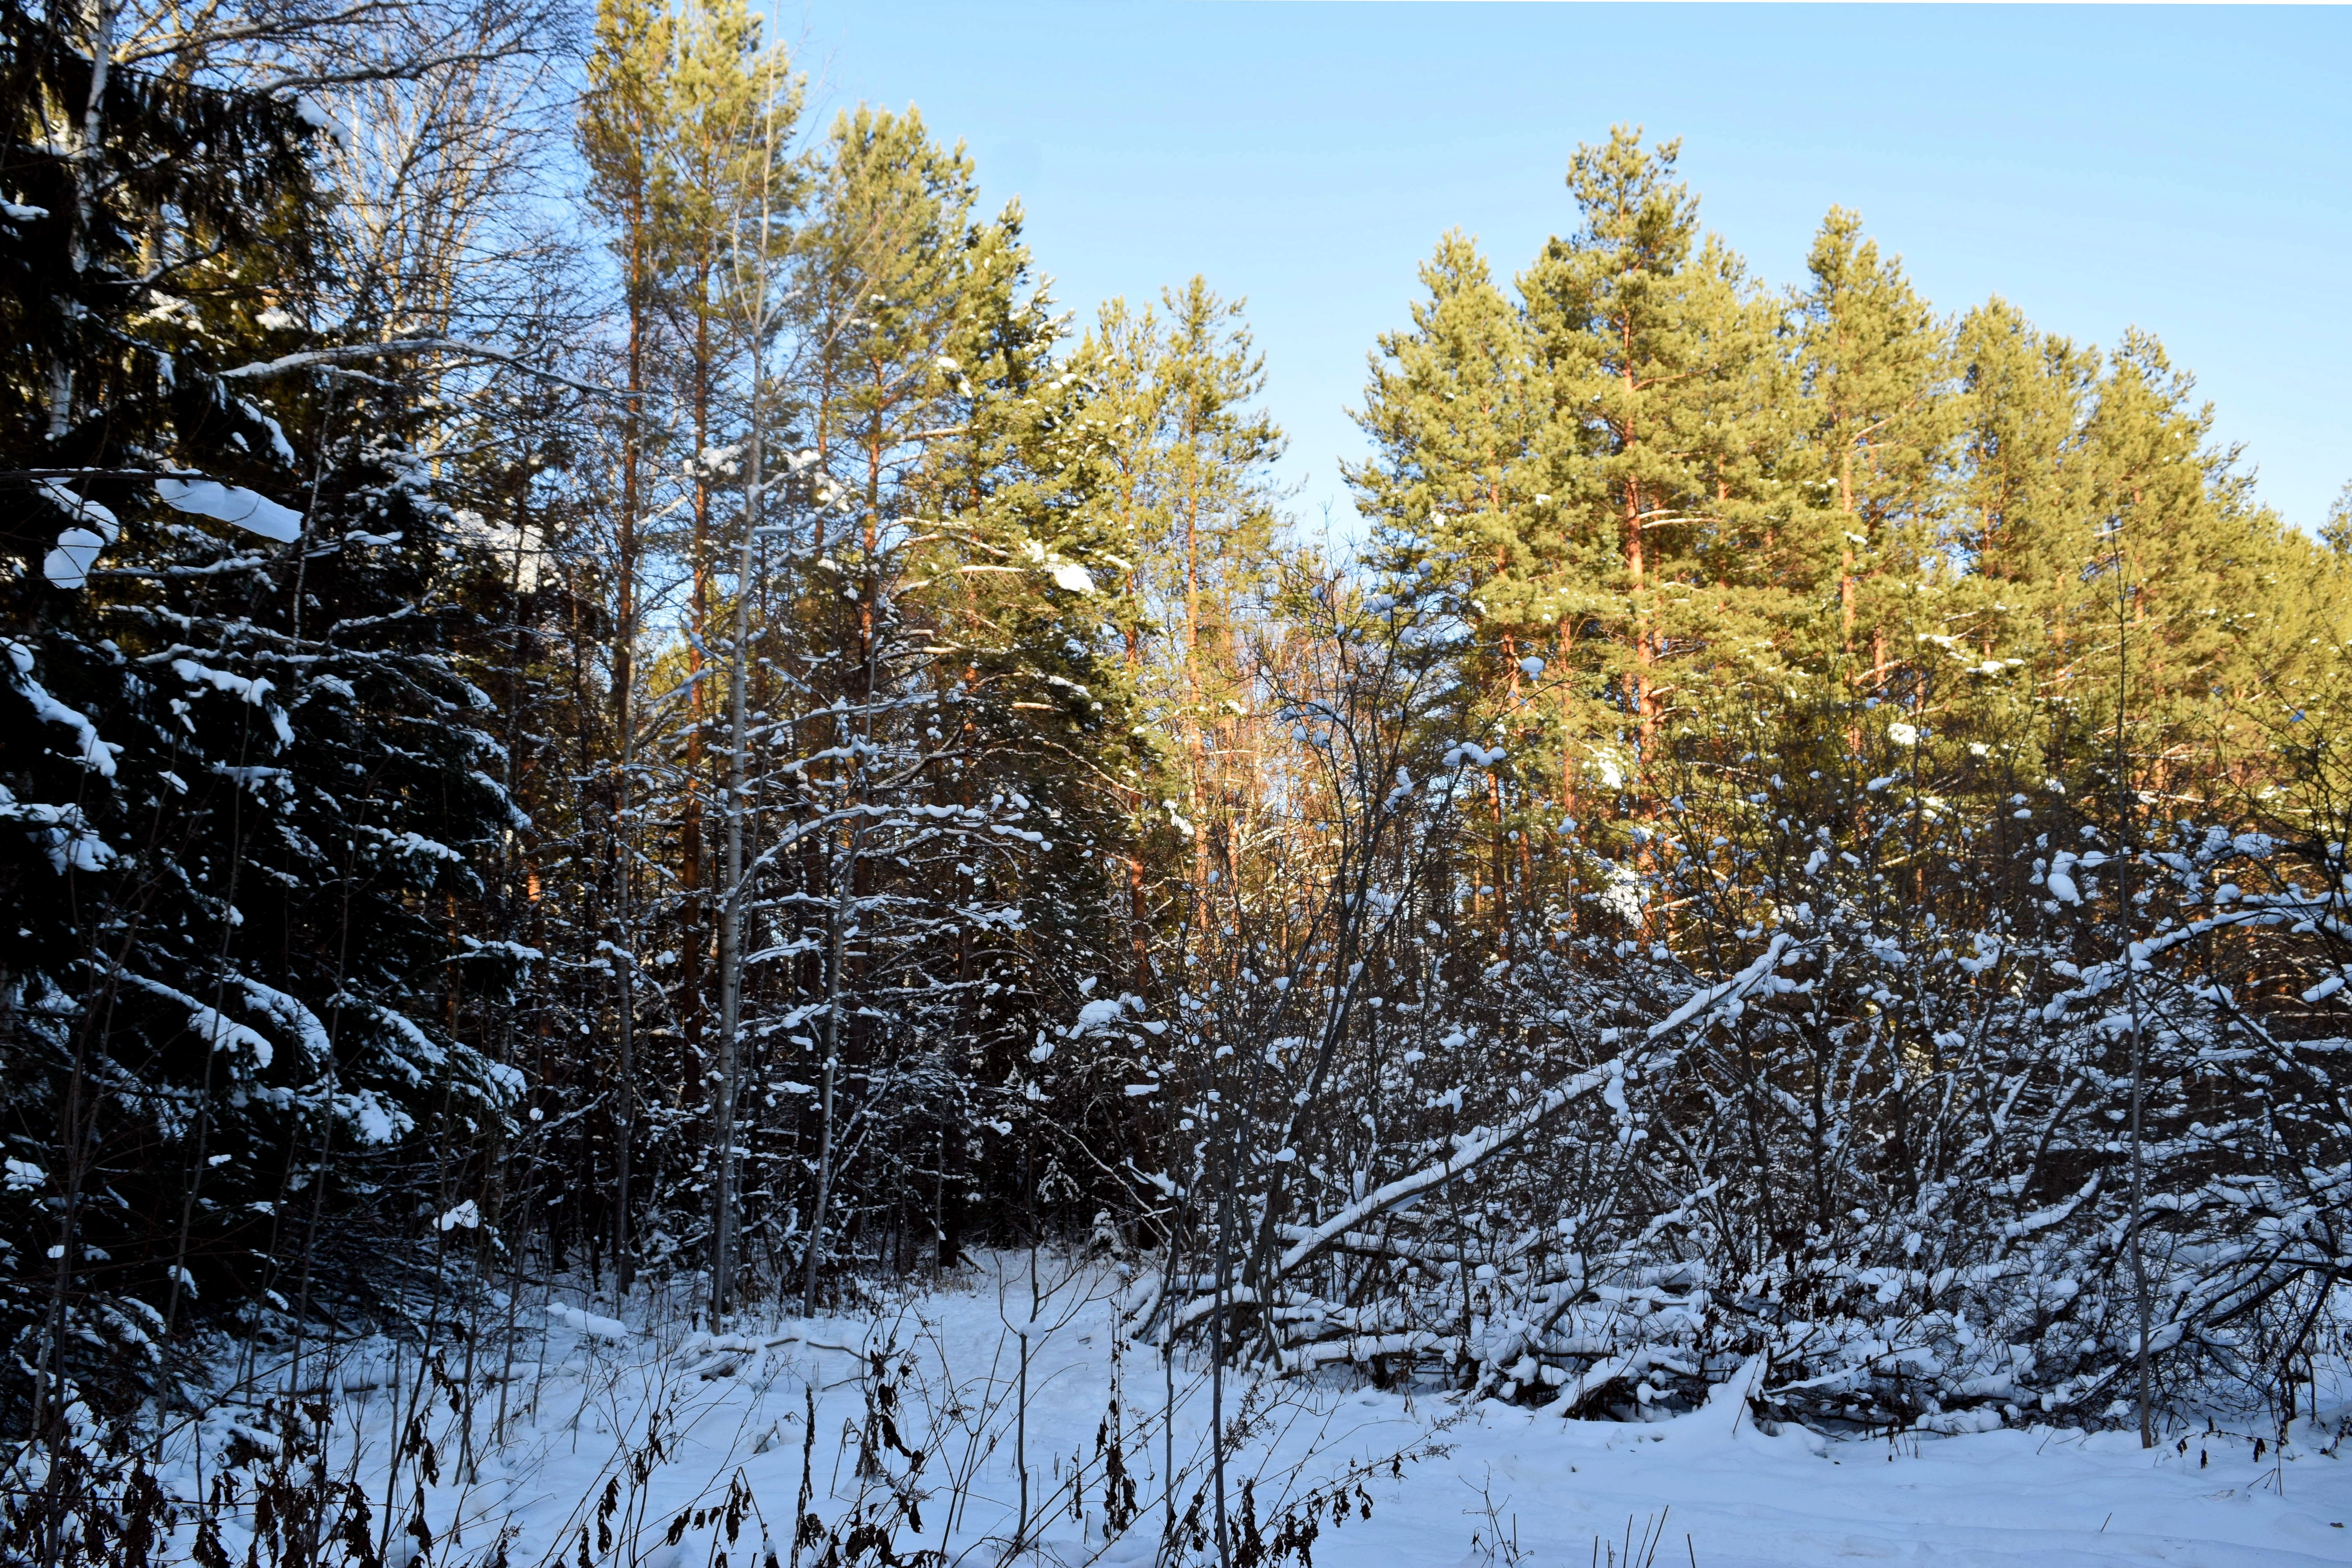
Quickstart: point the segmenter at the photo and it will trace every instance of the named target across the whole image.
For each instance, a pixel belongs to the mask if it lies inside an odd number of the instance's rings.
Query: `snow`
[[[726,1548],[716,1500],[740,1483],[751,1505],[743,1546],[787,1542],[813,1412],[812,1509],[829,1523],[889,1495],[886,1480],[860,1478],[856,1434],[872,1430],[877,1369],[892,1384],[896,1430],[923,1453],[919,1529],[898,1523],[898,1550],[948,1547],[948,1562],[998,1564],[1019,1512],[1018,1443],[1026,1440],[1034,1560],[1049,1564],[1151,1563],[1172,1456],[1180,1511],[1207,1478],[1207,1374],[1197,1355],[1177,1358],[1173,1439],[1159,1422],[1165,1394],[1157,1349],[1120,1337],[1119,1279],[1103,1267],[1045,1263],[1035,1301],[1017,1256],[851,1318],[750,1314],[709,1332],[692,1289],[620,1302],[560,1286],[531,1311],[497,1297],[489,1308],[524,1334],[509,1364],[493,1355],[473,1414],[479,1472],[465,1474],[456,1415],[430,1405],[441,1467],[422,1489],[435,1536],[478,1545],[506,1528],[516,1563],[566,1553],[607,1487],[631,1489],[615,1527],[639,1536],[621,1561],[703,1563]],[[2174,1423],[2153,1451],[2130,1434],[2040,1427],[1835,1441],[1800,1428],[1760,1430],[1745,1398],[1769,1373],[1760,1356],[1739,1368],[1698,1409],[1636,1423],[1571,1420],[1521,1405],[1365,1387],[1343,1370],[1288,1380],[1228,1373],[1225,1413],[1245,1412],[1251,1435],[1228,1459],[1231,1488],[1251,1479],[1262,1521],[1301,1494],[1346,1477],[1349,1517],[1313,1542],[1320,1568],[1566,1568],[1653,1542],[1660,1563],[1747,1568],[1882,1559],[2003,1568],[2159,1562],[2221,1568],[2345,1563],[2352,1552],[2352,1463],[2338,1441],[2352,1407],[2339,1405],[2256,1458],[2253,1430]],[[417,1354],[377,1342],[349,1352],[326,1376],[346,1392],[332,1426],[345,1460],[355,1432],[370,1475],[383,1476],[395,1372],[417,1379]],[[1105,1540],[1102,1473],[1115,1370],[1120,1455],[1137,1487],[1138,1519],[1126,1535]],[[394,1528],[410,1517],[414,1465],[398,1475]],[[215,1458],[235,1423],[224,1413],[205,1425]],[[492,1402],[510,1412],[502,1441],[487,1439]],[[1026,1336],[1025,1439],[1015,1420]],[[873,1455],[903,1479],[905,1459],[879,1447]],[[649,1460],[649,1422],[667,1436]]]
[[[122,982],[177,1005],[187,1013],[192,1031],[198,1038],[208,1042],[215,1051],[231,1050],[246,1052],[256,1068],[266,1068],[274,1061],[275,1047],[271,1040],[191,996],[156,980],[126,969],[120,972]]]
[[[273,685],[268,679],[247,679],[204,666],[194,660],[184,658],[170,659],[170,668],[184,681],[192,685],[206,684],[255,706],[262,706]]]
[[[85,714],[53,697],[29,675],[34,662],[30,650],[22,644],[11,641],[5,644],[14,673],[14,684],[42,721],[73,729],[80,744],[79,760],[82,765],[108,779],[115,775],[115,753],[121,747],[100,741],[94,725]]]
[[[93,531],[76,527],[60,532],[55,546],[44,557],[44,574],[54,586],[69,590],[82,588],[98,554],[110,541]]]
[[[296,1034],[311,1060],[322,1062],[332,1058],[333,1042],[322,1021],[298,999],[251,978],[240,976],[238,983],[249,1005]]]
[[[44,575],[54,586],[68,590],[81,589],[99,552],[120,535],[120,524],[111,510],[100,503],[80,497],[57,479],[43,479],[37,485],[52,502],[87,526],[74,526],[64,530],[44,559]]]
[[[0,786],[0,821],[15,822],[31,830],[30,837],[42,846],[54,870],[62,876],[69,869],[98,872],[115,860],[114,849],[89,829],[79,804],[19,803],[5,786]]]
[[[557,1300],[547,1305],[550,1318],[581,1334],[618,1341],[631,1338],[631,1331],[625,1323],[614,1318],[584,1310]]]
[[[205,479],[163,479],[156,481],[156,493],[165,503],[184,512],[214,518],[278,542],[291,542],[299,538],[303,520],[301,514],[251,490]]]
[[[2352,1542],[2331,1524],[2352,1509],[2352,1463],[2304,1447],[2278,1463],[2252,1461],[2250,1440],[2193,1437],[2185,1455],[2168,1443],[2149,1454],[2132,1434],[2011,1430],[1943,1437],[1907,1435],[1892,1441],[1829,1443],[1797,1431],[1769,1436],[1714,1405],[1655,1426],[1556,1420],[1486,1405],[1465,1426],[1448,1464],[1465,1495],[1484,1487],[1534,1562],[1588,1562],[1596,1539],[1612,1545],[1664,1523],[1663,1561],[1694,1561],[1705,1568],[1764,1568],[1844,1560],[1906,1560],[1959,1566],[2168,1562],[2215,1565],[2342,1563]],[[1459,1563],[1462,1522],[1433,1506],[1371,1525],[1350,1547],[1387,1535],[1392,1563]]]
[[[295,112],[307,125],[325,132],[339,144],[349,145],[352,133],[341,119],[315,99],[307,95],[297,95],[294,100]]]
[[[396,1106],[390,1105],[373,1090],[363,1090],[336,1098],[336,1106],[360,1143],[370,1148],[389,1145],[414,1127],[414,1119]]]

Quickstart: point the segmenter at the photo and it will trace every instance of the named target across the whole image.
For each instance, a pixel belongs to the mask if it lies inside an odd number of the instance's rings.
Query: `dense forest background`
[[[1465,233],[1442,236],[1365,372],[1357,552],[1340,558],[1291,528],[1244,304],[1198,277],[1079,320],[1057,307],[1016,206],[984,211],[966,153],[913,110],[808,117],[797,68],[739,0],[601,0],[592,17],[531,0],[179,6],[0,4],[1,705],[0,1438],[43,1443],[95,1411],[169,1406],[226,1337],[299,1347],[562,1273],[609,1295],[686,1281],[714,1323],[756,1301],[831,1308],[994,1247],[1088,1245],[1133,1268],[1136,1333],[1301,1373],[1334,1364],[1593,1414],[1689,1401],[1762,1353],[1762,1407],[1815,1423],[2140,1422],[2193,1391],[2295,1408],[2352,1257],[2346,881],[2352,508],[2315,540],[2271,513],[2155,335],[2077,345],[1998,300],[1939,310],[1849,211],[1826,214],[1801,279],[1755,278],[1676,174],[1676,144],[1627,127],[1570,152],[1554,239],[1505,276]]]

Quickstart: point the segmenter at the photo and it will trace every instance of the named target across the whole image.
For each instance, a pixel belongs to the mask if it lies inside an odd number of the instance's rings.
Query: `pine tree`
[[[1378,457],[1346,470],[1360,510],[1380,531],[1381,568],[1402,592],[1434,591],[1475,630],[1464,695],[1507,689],[1516,698],[1527,676],[1523,659],[1539,666],[1561,627],[1592,606],[1561,596],[1568,568],[1550,497],[1541,494],[1540,440],[1550,400],[1538,376],[1526,319],[1493,281],[1486,260],[1467,236],[1445,235],[1420,274],[1429,298],[1412,307],[1412,331],[1381,335],[1358,421],[1373,438]],[[1485,715],[1466,711],[1454,721],[1461,734],[1479,732]]]
[[[1166,388],[1156,374],[1160,321],[1150,306],[1138,311],[1118,298],[1104,303],[1072,358],[1085,397],[1076,420],[1087,447],[1088,513],[1101,535],[1098,554],[1107,570],[1097,580],[1107,591],[1105,627],[1119,643],[1118,686],[1141,719],[1160,628],[1147,584],[1150,542],[1170,537],[1166,475],[1159,439],[1166,416]],[[1129,986],[1140,997],[1158,993],[1150,953],[1164,909],[1157,872],[1174,862],[1179,824],[1170,805],[1183,790],[1172,756],[1173,737],[1158,725],[1129,722],[1125,773],[1116,785],[1132,845],[1125,868]]]
[[[1813,505],[1834,514],[1820,521],[1837,534],[1824,542],[1835,563],[1837,651],[1862,691],[1886,698],[1897,663],[1909,663],[1916,616],[1908,596],[1937,553],[1938,510],[1953,411],[1943,328],[1911,288],[1896,260],[1882,258],[1874,241],[1863,237],[1859,216],[1832,207],[1807,259],[1811,285],[1798,298],[1801,366],[1811,428]],[[1820,555],[1811,562],[1776,561],[1781,572],[1822,573]]]
[[[1528,805],[1556,777],[1558,801],[1573,810],[1579,737],[1596,726],[1591,700],[1565,656],[1580,625],[1601,607],[1559,529],[1564,513],[1540,488],[1549,480],[1543,448],[1552,395],[1526,317],[1493,282],[1486,261],[1466,236],[1447,234],[1420,274],[1430,298],[1414,305],[1412,331],[1381,336],[1359,421],[1374,438],[1378,457],[1347,471],[1360,509],[1381,531],[1379,565],[1393,599],[1466,630],[1466,640],[1444,651],[1456,698],[1438,741],[1499,740],[1512,764],[1486,774],[1486,866],[1470,877],[1478,904],[1500,916],[1515,877],[1507,835],[1533,828]]]
[[[2347,481],[2331,506],[2327,519],[2320,531],[2320,537],[2330,549],[2339,555],[2352,553],[2352,481]]]
[[[1679,144],[1643,145],[1638,132],[1619,127],[1606,145],[1580,147],[1568,175],[1583,223],[1571,238],[1555,238],[1520,281],[1551,406],[1543,456],[1574,574],[1603,604],[1591,617],[1601,637],[1580,638],[1577,660],[1607,687],[1638,759],[1654,761],[1663,718],[1684,692],[1682,672],[1725,652],[1710,631],[1735,587],[1747,585],[1765,476],[1756,466],[1757,374],[1770,353],[1771,313],[1748,285],[1737,257],[1699,228],[1696,198],[1673,177]]]
[[[663,1109],[647,1130],[671,1169],[706,1172],[718,1249],[730,1256],[732,1126],[740,1075],[741,900],[736,893],[746,823],[732,776],[747,751],[734,653],[743,641],[723,628],[750,611],[759,523],[784,453],[761,440],[772,422],[781,298],[807,178],[795,136],[803,88],[782,48],[762,46],[759,21],[740,5],[715,2],[659,12],[616,4],[603,10],[578,132],[620,276],[625,403],[615,421],[619,468],[611,568],[618,602],[611,621],[609,678],[615,736],[609,798],[618,1033],[626,1058],[614,1207],[621,1226],[634,1225],[638,1061],[672,1043],[679,1059],[661,1078],[698,1091]],[[674,564],[682,590],[676,639],[639,662],[648,631],[639,604],[670,597],[662,566]],[[664,952],[672,963],[652,1029],[638,1021],[638,952]],[[641,738],[639,712],[658,712],[662,725]],[[667,830],[648,839],[635,834],[641,821]],[[619,1261],[625,1283],[635,1255],[624,1245]],[[682,1136],[698,1120],[705,1137]],[[725,670],[707,662],[725,649]]]
[[[1133,626],[1142,629],[1135,674],[1144,711],[1176,759],[1182,795],[1178,799],[1196,888],[1204,884],[1213,835],[1244,810],[1254,788],[1220,760],[1258,721],[1247,703],[1251,653],[1244,624],[1274,540],[1276,494],[1269,470],[1284,447],[1281,429],[1255,404],[1264,386],[1264,366],[1243,317],[1244,302],[1223,300],[1197,276],[1181,289],[1163,289],[1160,310],[1129,321],[1124,304],[1106,309],[1093,348],[1095,355],[1121,357],[1107,379],[1129,390],[1111,423],[1112,467],[1129,479],[1119,504],[1123,524],[1136,528]]]
[[[614,420],[618,479],[613,507],[608,578],[612,588],[605,679],[612,711],[609,741],[604,749],[604,876],[612,925],[604,941],[615,983],[611,1029],[618,1069],[610,1135],[614,1149],[613,1247],[618,1284],[628,1289],[635,1257],[631,1240],[637,1117],[637,916],[642,892],[635,874],[638,845],[629,829],[635,798],[637,648],[643,525],[651,509],[650,458],[658,408],[651,402],[660,327],[661,234],[674,224],[668,181],[659,178],[665,132],[663,89],[673,47],[671,18],[648,0],[601,0],[575,137],[589,174],[589,194],[616,264],[624,329],[620,408]]]
[[[2212,408],[2192,404],[2193,378],[2175,369],[2154,337],[2135,331],[2112,353],[2082,432],[2090,479],[2086,501],[2100,531],[2085,570],[2112,605],[2120,592],[2124,616],[2101,640],[2127,642],[2130,672],[2127,723],[2137,787],[2173,795],[2215,785],[2258,752],[2259,699],[2297,686],[2315,673],[2315,655],[2336,642],[2342,617],[2324,586],[2330,580],[2319,548],[2256,504],[2234,451],[2211,446]],[[2115,700],[2109,674],[2087,659],[2068,673],[2083,726],[2113,734]],[[2230,777],[2229,794],[2244,781]]]
[[[745,352],[742,330],[766,312],[746,310],[738,296],[748,288],[765,300],[783,248],[766,226],[782,224],[798,200],[798,170],[787,166],[801,88],[780,56],[762,55],[759,21],[740,0],[698,0],[677,14],[674,52],[664,78],[666,132],[662,177],[672,218],[667,303],[677,345],[683,431],[692,445],[685,473],[690,524],[683,543],[688,590],[681,664],[686,690],[677,790],[679,973],[675,1002],[688,1059],[702,1058],[709,1003],[705,968],[717,922],[710,918],[705,801],[715,788],[708,744],[717,721],[719,682],[705,674],[706,651],[719,639],[720,503],[724,479],[744,462],[740,440],[721,442],[722,424],[740,431],[740,414],[727,407],[730,367]],[[742,277],[748,240],[760,259]]]
[[[2098,614],[2085,597],[2078,569],[2094,555],[2096,527],[2083,500],[2087,474],[2080,431],[2096,376],[2097,355],[2034,330],[2014,308],[1997,299],[1962,317],[1954,345],[1963,384],[1958,463],[1950,495],[1948,542],[1957,575],[1940,597],[1941,645],[1975,679],[1951,724],[1977,743],[2015,749],[2016,766],[2032,777],[2046,736],[2036,692],[2079,651],[2085,616]]]

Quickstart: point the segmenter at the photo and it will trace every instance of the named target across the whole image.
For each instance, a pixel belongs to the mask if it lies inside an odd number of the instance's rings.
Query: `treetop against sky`
[[[2265,501],[2314,530],[2352,468],[2343,432],[2352,424],[2352,317],[2335,308],[2352,219],[2352,16],[2337,8],[1695,6],[952,5],[895,0],[781,0],[773,22],[810,71],[818,122],[857,100],[920,105],[941,134],[971,142],[986,205],[1020,196],[1036,251],[1082,319],[1112,294],[1139,300],[1199,270],[1223,294],[1245,296],[1268,369],[1270,402],[1293,438],[1285,465],[1301,515],[1353,527],[1338,463],[1363,449],[1346,411],[1360,400],[1368,344],[1402,322],[1418,267],[1447,227],[1468,229],[1506,276],[1575,220],[1562,181],[1570,151],[1622,121],[1684,140],[1683,174],[1705,198],[1703,215],[1774,288],[1800,282],[1811,236],[1832,203],[1854,209],[1939,311],[1958,313],[1998,292],[2046,330],[2109,348],[2132,326],[2156,332],[2219,407],[2218,437],[2245,443]]]

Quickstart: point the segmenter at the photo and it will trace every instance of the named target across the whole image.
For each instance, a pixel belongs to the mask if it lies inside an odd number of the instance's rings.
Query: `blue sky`
[[[2156,331],[2217,406],[2220,433],[2260,468],[2262,496],[2294,522],[2315,529],[2352,467],[2352,14],[2347,8],[1190,5],[773,0],[782,37],[797,40],[821,114],[858,101],[919,106],[939,134],[970,143],[988,202],[1021,196],[1034,251],[1064,303],[1087,314],[1105,297],[1147,298],[1198,270],[1221,292],[1244,296],[1269,371],[1268,404],[1293,437],[1286,467],[1303,521],[1349,513],[1335,465],[1360,445],[1343,410],[1357,400],[1374,333],[1404,323],[1418,263],[1449,226],[1475,232],[1507,277],[1575,221],[1561,182],[1571,148],[1625,121],[1684,140],[1683,172],[1703,198],[1702,216],[1775,285],[1798,279],[1811,234],[1832,202],[1855,208],[1940,310],[1957,310],[1999,291],[2047,330],[2108,345],[2132,324]]]

